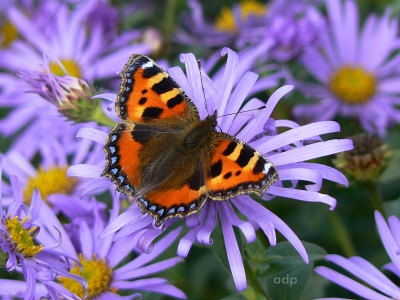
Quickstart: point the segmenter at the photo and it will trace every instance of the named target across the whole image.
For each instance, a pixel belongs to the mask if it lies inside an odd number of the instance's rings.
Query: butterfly
[[[109,134],[104,148],[106,155],[106,166],[102,175],[110,177],[120,191],[132,198],[136,198],[143,213],[151,214],[155,219],[155,225],[160,226],[166,219],[178,216],[183,217],[198,211],[208,198],[217,201],[224,201],[241,194],[253,193],[261,196],[271,184],[278,180],[277,168],[261,154],[244,142],[226,133],[217,131],[217,111],[201,120],[196,106],[179,85],[159,66],[148,56],[133,54],[120,74],[122,80],[115,106],[117,115],[123,120],[116,125]]]

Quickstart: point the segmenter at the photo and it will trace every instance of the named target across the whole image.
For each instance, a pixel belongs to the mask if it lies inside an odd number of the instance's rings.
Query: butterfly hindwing
[[[226,200],[240,194],[254,193],[260,196],[274,182],[278,180],[278,173],[275,166],[259,153],[247,144],[225,133],[215,132],[213,138],[213,143],[216,147],[211,154],[211,163],[207,172],[207,189],[210,198],[214,200]]]
[[[121,119],[133,122],[151,122],[162,119],[174,118],[178,117],[199,119],[197,110],[195,106],[185,93],[173,79],[160,67],[152,60],[146,56],[133,54],[130,58],[121,73],[122,80],[116,104],[116,110],[117,114]]]

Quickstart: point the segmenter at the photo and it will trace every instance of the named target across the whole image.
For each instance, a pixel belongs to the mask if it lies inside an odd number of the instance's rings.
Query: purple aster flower
[[[398,65],[400,60],[400,55],[396,54],[399,50],[398,25],[398,19],[390,17],[389,9],[382,18],[375,15],[369,16],[360,30],[359,14],[355,1],[351,0],[342,1],[338,0],[326,1],[328,16],[328,30],[321,36],[319,44],[309,47],[300,60],[303,65],[319,83],[315,84],[301,82],[297,83],[299,89],[306,95],[315,99],[316,103],[296,106],[293,113],[298,117],[314,120],[332,120],[336,115],[357,118],[366,132],[378,134],[384,136],[389,125],[400,122],[400,113],[398,106],[400,102],[398,81],[399,77]]]
[[[140,291],[160,293],[182,299],[186,299],[186,295],[163,278],[146,278],[149,276],[168,269],[184,260],[180,257],[175,257],[152,263],[162,253],[175,241],[180,231],[179,227],[172,231],[156,242],[151,245],[151,251],[137,255],[133,260],[126,260],[136,248],[136,242],[116,238],[114,234],[100,235],[108,225],[116,220],[120,209],[119,202],[119,192],[113,195],[113,208],[110,213],[109,221],[105,223],[96,201],[92,207],[95,220],[91,226],[84,218],[75,219],[74,230],[69,230],[69,234],[75,242],[74,247],[65,247],[65,251],[71,257],[75,258],[80,264],[74,263],[70,270],[71,274],[80,275],[87,279],[87,286],[69,277],[58,278],[59,282],[66,288],[82,298],[86,295],[89,299],[126,299],[117,295],[117,291],[132,292],[134,296],[140,296]],[[64,236],[62,240],[67,239],[69,246],[74,243]],[[138,224],[136,226],[144,226],[138,231],[143,231],[146,226]]]
[[[329,261],[341,267],[359,279],[357,281],[336,271],[324,266],[317,267],[315,271],[322,276],[339,285],[351,291],[362,298],[382,300],[396,299],[400,299],[400,287],[392,281],[377,268],[372,264],[363,258],[356,256],[347,259],[341,256],[332,254],[325,257]],[[400,278],[400,238],[399,234],[400,230],[400,220],[395,216],[390,216],[387,223],[379,211],[375,211],[375,218],[379,234],[387,253],[391,260],[391,262],[385,265],[383,269],[388,270],[396,276]],[[360,283],[360,280],[366,284]]]
[[[39,298],[39,296],[62,294],[68,297],[74,298],[74,295],[53,280],[48,280],[54,278],[59,275],[66,276],[82,282],[82,278],[68,273],[70,263],[69,258],[66,254],[55,249],[60,243],[60,231],[54,231],[56,230],[50,222],[40,223],[38,220],[43,210],[43,205],[38,190],[35,190],[32,196],[31,204],[29,208],[23,204],[23,193],[18,178],[12,175],[11,180],[13,195],[13,202],[9,204],[7,210],[3,211],[0,223],[0,251],[8,257],[5,267],[8,271],[16,271],[23,274],[26,282],[14,281],[0,279],[0,295],[5,295],[23,296],[27,299]],[[47,230],[53,230],[55,239],[50,240],[44,237],[42,232]],[[49,209],[46,214],[47,219],[56,218]],[[0,189],[0,207],[3,207],[1,191]],[[0,176],[2,167],[2,160],[0,156]]]
[[[218,126],[222,131],[230,134],[247,143],[265,155],[277,168],[279,175],[279,180],[271,186],[262,197],[261,202],[271,200],[275,195],[310,202],[322,202],[334,209],[336,202],[334,198],[319,192],[324,179],[347,185],[347,179],[334,168],[305,161],[352,149],[352,142],[348,140],[338,140],[322,141],[319,135],[340,131],[339,125],[335,122],[330,121],[301,126],[289,120],[272,120],[271,114],[275,106],[284,95],[291,90],[292,86],[285,86],[279,89],[272,95],[263,110],[256,109],[265,105],[260,99],[252,98],[243,106],[246,97],[251,93],[258,76],[251,72],[243,72],[243,66],[238,63],[238,55],[230,49],[224,48],[221,54],[227,57],[227,64],[211,79],[204,71],[200,73],[197,61],[192,54],[183,54],[180,59],[185,63],[187,76],[179,67],[169,68],[168,73],[175,79],[196,105],[202,119],[216,110],[221,117],[217,118]],[[187,217],[186,224],[191,230],[181,239],[177,253],[185,258],[195,240],[206,245],[212,245],[211,233],[220,219],[228,256],[237,290],[241,291],[246,288],[246,279],[243,264],[234,232],[233,226],[240,227],[248,242],[255,241],[255,231],[261,228],[273,246],[276,242],[275,228],[281,232],[294,246],[306,262],[308,262],[307,254],[302,244],[294,233],[283,221],[264,206],[247,195],[241,195],[227,201],[217,201],[207,200],[200,213]],[[96,178],[97,183],[92,186],[108,184],[108,179],[104,178],[98,179],[103,170],[104,166],[77,165],[69,168],[69,175]],[[80,135],[104,144],[106,139],[106,134],[88,129]],[[118,235],[128,237],[130,232],[120,223],[107,231],[109,233],[122,228]],[[297,188],[298,181],[309,181],[304,189]],[[278,135],[278,128],[289,129]],[[238,217],[237,210],[246,218]],[[125,216],[124,221],[128,222],[130,216]],[[204,93],[202,88],[201,77],[204,84]],[[205,105],[204,94],[208,105]],[[245,60],[250,58],[241,56]],[[134,228],[134,222],[130,225]]]
[[[261,44],[270,43],[274,44],[269,54],[265,59],[274,59],[278,61],[286,61],[294,58],[301,53],[304,48],[316,41],[319,33],[324,27],[324,21],[314,6],[309,4],[316,1],[296,1],[278,0],[272,1],[268,4],[253,0],[246,0],[232,6],[233,8],[223,7],[220,14],[216,20],[215,24],[211,24],[204,19],[201,5],[196,0],[192,0],[188,2],[191,9],[191,14],[186,23],[185,30],[178,31],[175,38],[180,42],[185,44],[206,46],[211,47],[219,47],[229,45],[233,45],[240,49],[247,45],[257,46]]]
[[[90,196],[81,196],[89,181],[83,178],[68,178],[66,172],[70,164],[75,164],[84,162],[91,163],[98,163],[104,160],[104,152],[100,144],[94,144],[89,140],[85,140],[75,144],[76,148],[69,152],[64,145],[55,140],[51,143],[42,143],[41,148],[42,157],[38,162],[38,167],[33,165],[20,152],[12,150],[5,154],[3,160],[3,170],[8,176],[15,175],[20,179],[24,192],[24,196],[23,200],[28,206],[35,189],[39,190],[45,202],[48,203],[56,214],[61,212],[70,219],[80,216],[86,216],[91,214],[91,206],[94,199]],[[11,190],[5,185],[3,204],[6,206],[13,201]]]

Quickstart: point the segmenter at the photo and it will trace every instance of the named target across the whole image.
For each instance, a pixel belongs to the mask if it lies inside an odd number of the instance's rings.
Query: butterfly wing
[[[152,214],[156,220],[155,225],[159,226],[165,219],[177,216],[183,217],[198,211],[202,206],[207,198],[206,179],[204,164],[204,157],[197,155],[192,156],[182,156],[175,160],[178,166],[174,171],[169,172],[169,177],[159,186],[146,193],[142,197],[138,199],[138,202],[144,212]]]
[[[179,85],[160,67],[151,59],[146,56],[134,54],[132,55],[120,74],[122,80],[116,103],[116,111],[118,116],[123,120],[134,122],[155,122],[159,120],[178,117],[193,120],[199,120],[198,111],[193,103]]]
[[[199,120],[199,115],[196,107],[175,81],[160,67],[152,60],[146,56],[133,54],[121,73],[122,81],[116,103],[116,112],[123,121],[115,126],[110,133],[104,148],[106,155],[106,166],[103,172],[103,176],[108,176],[113,180],[119,190],[132,197],[145,193],[160,184],[163,180],[162,176],[166,176],[170,168],[157,172],[157,166],[166,166],[173,163],[175,155],[173,142],[180,129],[195,121]],[[161,160],[165,163],[157,164],[156,162]]]
[[[206,184],[209,197],[214,200],[226,200],[241,194],[245,194],[254,193],[261,196],[268,188],[273,183],[278,180],[278,173],[276,167],[260,153],[247,144],[227,134],[216,131],[213,135],[213,149],[210,154],[210,160],[211,162],[207,171],[207,179]]]

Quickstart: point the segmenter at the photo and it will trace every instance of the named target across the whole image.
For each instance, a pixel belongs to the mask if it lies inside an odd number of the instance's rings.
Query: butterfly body
[[[254,193],[260,195],[278,178],[277,169],[258,152],[243,142],[225,133],[217,131],[217,112],[201,120],[194,104],[174,80],[148,57],[140,55],[133,55],[121,73],[122,81],[116,104],[116,112],[123,121],[114,127],[109,136],[105,148],[107,163],[103,175],[110,177],[121,191],[132,197],[138,197],[138,203],[144,212],[152,214],[156,219],[156,225],[160,225],[165,219],[177,216],[184,216],[198,211],[208,198],[220,201],[229,199],[239,194]]]

